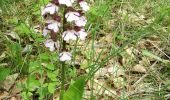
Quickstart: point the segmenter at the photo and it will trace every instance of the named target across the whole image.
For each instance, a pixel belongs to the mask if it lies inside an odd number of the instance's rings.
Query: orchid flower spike
[[[76,31],[72,30],[68,30],[64,32],[63,31],[62,37],[64,41],[68,42],[70,40],[76,40],[77,38]]]
[[[51,13],[51,15],[56,13],[57,11],[58,13],[59,7],[54,4],[50,3],[48,4],[47,4],[45,8],[42,8],[42,13],[41,11],[42,16],[43,16],[49,13],[50,15]]]
[[[49,39],[44,42],[44,43],[46,47],[50,49],[50,51],[53,51],[57,48],[59,48],[59,42],[57,42],[59,41],[55,42],[51,39]]]
[[[66,61],[70,61],[71,59],[71,55],[72,57],[71,53],[67,52],[63,52],[59,54],[59,60],[63,62]]]
[[[58,0],[59,4],[63,4],[67,6],[67,7],[71,7],[75,0]]]
[[[78,2],[78,3],[82,9],[83,10],[77,10],[72,7],[75,0],[52,0],[51,3],[47,4],[42,10],[42,12],[41,12],[44,17],[45,21],[45,26],[42,32],[44,37],[45,37],[49,34],[47,33],[51,33],[49,37],[51,38],[49,39],[47,39],[44,43],[45,46],[51,51],[53,51],[60,47],[59,43],[60,42],[55,40],[59,39],[57,37],[57,35],[61,35],[56,33],[59,32],[59,28],[61,27],[61,22],[63,25],[64,29],[62,35],[62,40],[68,42],[71,40],[78,40],[76,39],[80,38],[80,40],[85,40],[87,36],[87,33],[83,27],[86,25],[87,21],[87,20],[84,15],[83,17],[84,12],[88,11],[89,9],[88,3],[83,0],[77,0]],[[70,61],[72,56],[71,53],[64,51],[59,54],[59,60],[63,62],[66,61]],[[66,13],[63,13],[66,15],[62,16],[66,18],[62,18],[56,14],[58,12],[60,4],[61,5],[65,5],[66,10],[65,8]],[[72,26],[64,27],[64,26],[69,25],[73,25],[74,22],[74,26]],[[67,22],[71,22],[69,24],[65,23],[65,19],[66,19]],[[60,50],[66,50],[66,48],[64,47]],[[61,19],[64,19],[63,24],[61,21]],[[65,43],[64,41],[63,43]],[[73,28],[74,27],[74,30]]]

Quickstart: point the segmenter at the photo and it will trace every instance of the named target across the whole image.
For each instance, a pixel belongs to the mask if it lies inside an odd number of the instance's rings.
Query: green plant
[[[169,77],[170,73],[169,62],[169,35],[170,26],[169,19],[170,19],[169,0],[163,0],[159,1],[151,0],[89,0],[88,2],[92,8],[86,14],[88,22],[84,29],[86,29],[88,34],[86,41],[81,41],[73,35],[73,41],[65,42],[62,36],[65,29],[61,25],[57,35],[49,31],[45,39],[42,35],[42,30],[47,27],[49,23],[44,19],[53,19],[53,17],[48,14],[42,17],[40,15],[42,8],[42,6],[46,8],[46,4],[49,4],[50,0],[1,0],[0,3],[0,74],[0,83],[2,83],[6,80],[7,76],[17,73],[19,76],[17,80],[9,90],[5,90],[0,84],[0,89],[2,88],[2,92],[7,91],[14,92],[13,86],[17,85],[22,91],[16,94],[17,97],[21,95],[23,99],[27,100],[30,99],[50,100],[56,97],[60,97],[67,100],[73,99],[81,100],[82,98],[93,100],[97,100],[106,99],[104,100],[123,99],[137,100],[142,99],[169,99]],[[65,22],[64,13],[64,9],[68,7],[60,6],[60,13],[55,13],[62,17],[60,23]],[[71,61],[61,62],[62,51],[65,51]],[[47,39],[52,39],[55,45],[46,46],[46,49],[43,45]],[[65,23],[66,28],[71,28],[67,26],[71,26],[75,25],[74,21],[70,23]],[[10,99],[11,95],[9,95],[4,98]],[[75,9],[79,9],[78,5]],[[71,52],[72,57],[69,56]]]

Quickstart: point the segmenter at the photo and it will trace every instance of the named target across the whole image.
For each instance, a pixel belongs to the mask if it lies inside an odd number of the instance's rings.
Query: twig
[[[147,40],[156,48],[168,58],[170,59],[170,57],[158,47],[152,42],[153,41]]]
[[[148,73],[147,73],[144,75],[132,85],[132,87],[136,87],[137,85],[138,84],[146,77],[150,74]],[[157,61],[155,61],[153,65],[152,63],[152,65],[148,71],[152,71],[154,66],[156,65]]]

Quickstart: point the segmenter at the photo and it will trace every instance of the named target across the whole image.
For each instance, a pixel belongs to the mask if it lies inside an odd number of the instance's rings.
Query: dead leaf
[[[10,95],[6,92],[2,92],[4,93],[0,93],[0,100],[2,100],[6,97]]]
[[[124,70],[116,65],[114,66],[108,67],[107,70],[108,74],[110,74],[114,76],[115,77],[124,76],[125,75]]]
[[[17,98],[16,97],[12,97],[8,100],[17,100]]]
[[[103,94],[104,95],[114,98],[115,98],[116,94],[117,95],[116,91],[113,90],[109,88],[108,87],[109,91],[106,90]],[[104,98],[104,100],[105,100],[105,99]]]
[[[145,67],[139,64],[138,64],[134,66],[132,70],[132,71],[142,73],[146,73],[146,71]]]
[[[85,98],[82,100],[89,100],[91,92],[90,90],[85,90],[85,94],[83,98]]]
[[[2,67],[7,66],[10,64],[6,63],[1,63],[0,66],[4,66]]]
[[[109,34],[108,34],[100,39],[99,42],[100,43],[112,43],[113,39],[113,34],[111,33]]]
[[[8,91],[12,86],[15,82],[18,76],[18,73],[8,76],[7,77],[4,81],[2,85],[2,89],[3,88]]]
[[[32,47],[32,45],[26,45],[22,51],[23,53],[27,53],[31,51]]]
[[[107,74],[107,69],[105,68],[100,68],[95,74],[94,76],[95,78],[96,79],[100,77],[102,77]]]
[[[6,53],[4,51],[0,56],[0,60],[2,60],[6,57]]]
[[[21,92],[21,89],[17,88],[17,85],[15,85],[11,90],[10,96],[11,95],[16,95]],[[20,83],[18,80],[17,83]]]
[[[33,27],[34,31],[37,33],[41,33],[41,26],[39,25],[37,25]]]
[[[127,47],[126,52],[130,57],[135,58],[135,55],[133,54],[134,48],[132,47],[129,48],[128,49]]]
[[[6,35],[11,37],[13,39],[19,40],[21,38],[18,36],[19,35],[13,32],[10,33],[6,33]]]
[[[55,91],[53,98],[53,100],[59,100],[60,93],[57,89],[57,91]]]

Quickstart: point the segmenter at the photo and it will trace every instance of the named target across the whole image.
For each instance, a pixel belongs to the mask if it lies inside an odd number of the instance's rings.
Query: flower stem
[[[61,75],[62,81],[60,93],[60,100],[63,100],[63,97],[65,89],[64,87],[65,83],[65,64],[66,63],[62,62],[62,70]]]
[[[65,62],[61,62],[62,65],[61,68],[62,66],[61,71],[61,76],[62,80],[60,94],[60,100],[63,100],[64,93],[65,91],[65,86],[64,88],[65,82],[65,66],[66,68]],[[63,17],[63,32],[65,31],[66,17],[65,19],[66,10],[66,6],[64,6]],[[66,43],[63,39],[62,46],[62,51],[65,51],[66,49]]]

